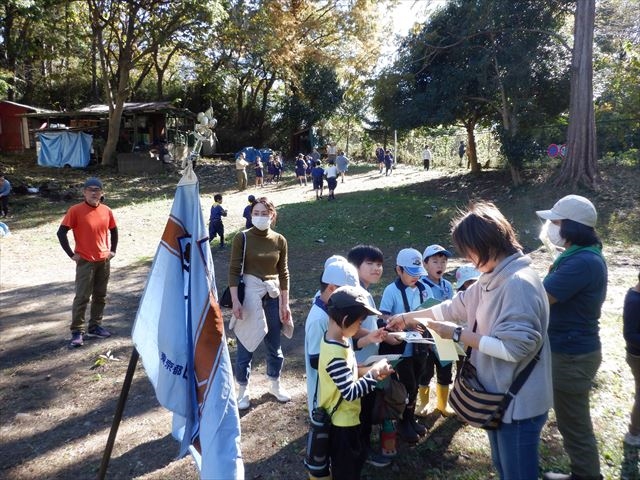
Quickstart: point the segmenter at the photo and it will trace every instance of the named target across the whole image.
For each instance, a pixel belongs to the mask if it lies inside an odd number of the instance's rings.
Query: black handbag
[[[243,255],[241,267],[240,279],[237,288],[238,299],[242,305],[244,301],[245,295],[245,285],[243,281],[243,277],[244,265],[246,253],[246,235],[243,230]],[[224,290],[222,294],[219,299],[219,306],[227,308],[232,308],[233,306],[231,294],[229,285]]]
[[[455,378],[449,399],[449,403],[460,419],[475,427],[491,430],[495,430],[499,428],[502,418],[510,403],[527,379],[540,357],[542,347],[525,368],[516,378],[506,393],[495,393],[487,391],[478,378],[476,368],[470,363],[471,347],[468,347],[464,358]],[[472,329],[475,333],[477,325],[477,321]]]

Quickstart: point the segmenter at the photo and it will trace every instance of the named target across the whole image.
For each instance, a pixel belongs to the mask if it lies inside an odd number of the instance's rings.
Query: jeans
[[[267,350],[266,360],[267,368],[267,376],[274,380],[279,378],[282,368],[284,362],[284,358],[281,347],[281,331],[282,325],[280,320],[279,305],[279,297],[272,298],[267,295],[263,298],[262,303],[266,318],[268,332],[263,340]],[[236,370],[236,380],[239,385],[244,386],[248,384],[251,371],[251,364],[253,356],[253,352],[249,352],[238,340],[237,345]]]
[[[538,480],[539,463],[538,449],[541,431],[547,419],[547,413],[541,415],[527,419],[503,423],[497,430],[487,431],[488,437],[490,442],[492,459],[493,464],[498,473],[501,480]]]
[[[602,359],[601,350],[589,353],[576,355],[552,353],[552,367],[554,406],[558,428],[563,438],[564,448],[570,459],[571,472],[577,476],[587,479],[594,478],[600,478],[600,467],[597,442],[593,430],[590,414],[590,403],[589,398],[594,379]]]
[[[629,428],[629,433],[635,436],[640,435],[640,356],[634,355],[627,353],[626,360],[630,368],[634,378],[635,384],[635,389],[634,404],[631,412]]]
[[[75,290],[75,296],[73,301],[71,331],[84,333],[85,314],[87,305],[91,299],[90,317],[88,326],[90,330],[102,324],[103,314],[106,302],[106,297],[108,281],[110,276],[110,260],[91,262],[83,259],[79,259],[76,265]]]

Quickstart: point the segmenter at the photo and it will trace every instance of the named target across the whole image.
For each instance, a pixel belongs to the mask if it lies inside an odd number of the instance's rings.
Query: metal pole
[[[98,475],[98,480],[104,480],[110,459],[115,440],[124,409],[127,398],[139,357],[139,354],[134,346],[132,353],[116,409],[106,446],[101,463]]]

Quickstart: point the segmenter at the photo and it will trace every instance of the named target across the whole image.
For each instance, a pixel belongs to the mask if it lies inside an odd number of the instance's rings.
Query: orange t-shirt
[[[110,251],[110,235],[109,230],[116,227],[115,219],[110,208],[102,204],[94,207],[85,202],[70,207],[62,221],[62,225],[70,228],[73,232],[75,243],[75,247],[74,252],[78,254],[84,259],[88,261],[98,261],[106,259],[109,255]]]

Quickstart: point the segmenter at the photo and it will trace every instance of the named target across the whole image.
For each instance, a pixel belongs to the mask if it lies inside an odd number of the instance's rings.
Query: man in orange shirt
[[[87,336],[107,338],[112,334],[101,326],[106,299],[107,286],[110,274],[110,260],[115,256],[118,240],[118,233],[114,216],[110,208],[103,204],[103,184],[98,178],[88,178],[83,187],[84,201],[69,208],[57,232],[57,236],[63,249],[76,264],[75,295],[73,303],[71,329],[72,337],[68,348],[82,347],[85,333],[85,319],[86,307],[91,299],[91,305]],[[67,235],[69,230],[73,231],[75,249],[71,249]]]

